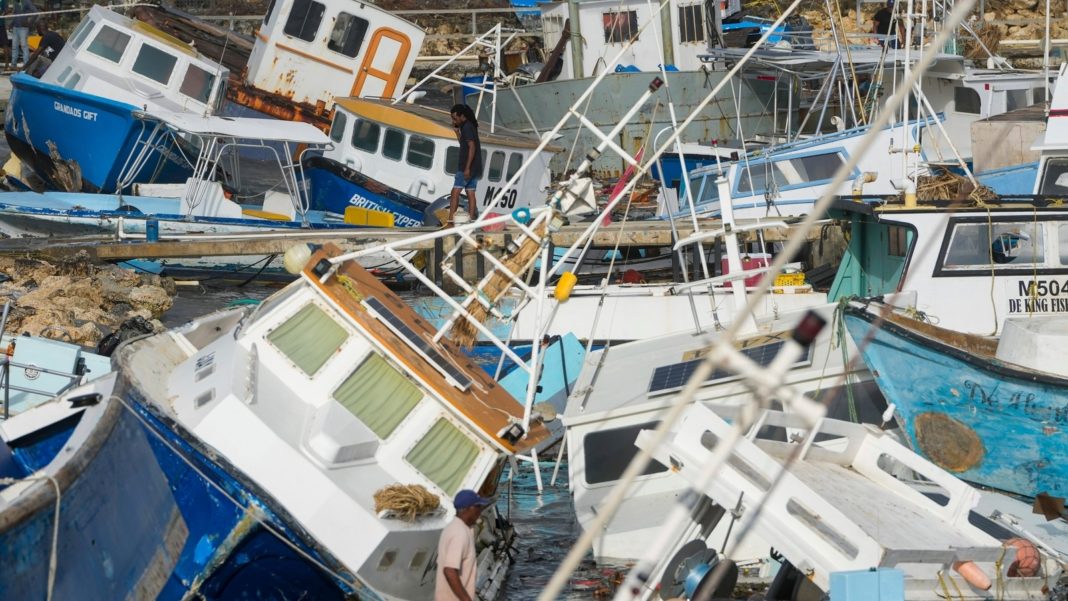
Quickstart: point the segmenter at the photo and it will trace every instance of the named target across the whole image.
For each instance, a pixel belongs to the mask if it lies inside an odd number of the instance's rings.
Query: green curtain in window
[[[461,431],[447,420],[442,417],[406,456],[407,461],[451,496],[458,490],[478,454],[478,446]]]
[[[268,334],[267,339],[309,376],[314,375],[338,349],[347,337],[347,331],[315,304],[309,304],[280,326]]]
[[[372,353],[339,387],[334,394],[334,398],[353,414],[380,438],[387,438],[423,397],[423,393],[403,375],[392,367],[379,355]]]

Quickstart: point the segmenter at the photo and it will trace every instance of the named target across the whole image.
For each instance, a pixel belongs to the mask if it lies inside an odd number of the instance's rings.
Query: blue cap
[[[492,500],[482,497],[472,490],[465,489],[458,492],[454,498],[454,508],[458,511],[474,506],[485,507],[492,504]]]

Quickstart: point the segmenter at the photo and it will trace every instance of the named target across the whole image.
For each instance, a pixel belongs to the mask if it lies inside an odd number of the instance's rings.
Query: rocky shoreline
[[[0,257],[0,302],[10,302],[10,308],[4,333],[35,335],[92,347],[108,334],[117,331],[125,321],[139,317],[151,323],[157,330],[164,328],[158,319],[172,306],[175,287],[173,279],[110,265],[94,265],[85,257],[74,256],[68,261],[52,263],[35,259]]]

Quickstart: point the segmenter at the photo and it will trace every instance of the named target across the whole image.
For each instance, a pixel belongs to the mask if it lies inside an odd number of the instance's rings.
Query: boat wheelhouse
[[[12,93],[6,113],[5,136],[14,153],[39,174],[50,188],[68,191],[125,192],[136,182],[182,182],[194,169],[182,140],[174,139],[165,144],[146,144],[153,133],[134,114],[139,111],[163,111],[211,114],[222,100],[228,73],[221,66],[200,56],[193,48],[151,26],[95,5],[75,30],[67,44],[39,79],[23,72],[12,76]]]
[[[396,98],[401,94],[426,35],[420,27],[373,4],[348,0],[273,0],[256,35],[244,80],[255,89],[284,97],[296,103],[310,105],[320,113],[328,112],[335,98],[354,96]]]
[[[312,208],[342,214],[352,206],[392,213],[397,227],[422,226],[424,212],[433,201],[450,194],[458,164],[459,147],[448,112],[415,105],[354,98],[337,100],[330,136],[334,147],[305,161],[304,168],[310,182]],[[477,190],[479,212],[504,213],[523,207],[536,206],[543,203],[550,185],[549,157],[560,149],[550,147],[534,156],[540,141],[498,127],[494,132],[480,131],[483,171]],[[502,193],[507,183],[517,177],[516,183]]]
[[[524,407],[447,338],[437,339],[432,328],[372,275],[328,245],[310,257],[297,281],[254,308],[220,311],[168,332],[134,341],[118,349],[116,363],[122,370],[116,394],[143,416],[152,432],[169,442],[153,448],[162,461],[181,466],[187,461],[202,468],[195,473],[175,469],[173,484],[179,496],[206,488],[234,491],[225,508],[254,513],[267,529],[316,558],[337,591],[394,599],[424,599],[432,594],[434,555],[440,532],[453,519],[452,496],[466,487],[491,496],[507,459],[544,443],[549,433],[539,421],[524,421]],[[481,598],[493,599],[499,591],[510,561],[511,530],[491,507],[478,525],[478,586]],[[407,516],[377,493],[395,484],[425,488],[423,510]],[[300,583],[283,580],[277,585],[293,592]],[[239,521],[232,524],[235,545],[242,537]],[[205,499],[203,511],[213,514],[217,510]]]
[[[916,309],[923,312],[932,323],[957,332],[997,336],[1006,317],[1068,312],[1068,209],[1042,198],[1005,197],[983,206],[949,206],[945,203],[921,203],[913,208],[900,204],[873,204],[869,202],[839,201],[832,212],[850,231],[850,244],[828,296],[833,300],[848,296],[870,297],[907,290],[917,293]]]

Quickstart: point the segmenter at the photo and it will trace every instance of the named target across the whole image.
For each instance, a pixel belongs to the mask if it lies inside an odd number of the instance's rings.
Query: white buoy
[[[284,267],[288,273],[295,275],[299,275],[311,257],[311,249],[309,245],[302,243],[291,246],[284,254],[283,261]]]

